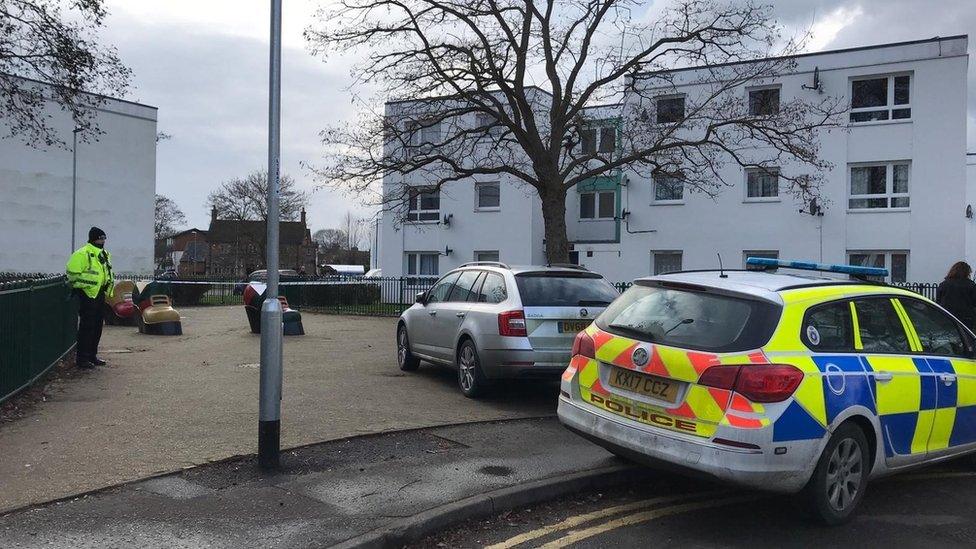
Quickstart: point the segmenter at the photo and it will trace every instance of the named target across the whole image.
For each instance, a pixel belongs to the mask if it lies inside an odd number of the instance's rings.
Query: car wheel
[[[469,340],[465,340],[458,353],[457,363],[458,381],[459,387],[461,391],[466,397],[475,398],[483,394],[486,389],[487,383],[480,366],[480,361],[473,341]]]
[[[413,355],[410,349],[408,336],[406,326],[400,325],[397,334],[397,355],[399,368],[403,371],[414,371],[419,367],[420,359]]]
[[[818,462],[811,479],[805,489],[804,496],[814,516],[827,525],[839,525],[849,520],[865,493],[870,469],[868,443],[863,431],[857,426],[851,423],[845,423],[835,432],[828,442]]]

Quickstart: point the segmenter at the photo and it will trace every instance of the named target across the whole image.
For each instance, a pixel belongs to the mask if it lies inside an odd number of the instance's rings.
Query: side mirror
[[[416,294],[415,302],[424,305],[426,304],[426,292],[421,292]]]

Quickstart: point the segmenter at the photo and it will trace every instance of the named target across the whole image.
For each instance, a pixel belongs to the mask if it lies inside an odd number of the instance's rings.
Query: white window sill
[[[776,196],[777,197],[748,197],[743,199],[743,203],[778,203],[782,201],[780,197]]]
[[[684,205],[686,201],[682,200],[662,200],[658,201],[653,201],[648,205],[653,206],[671,206]]]
[[[581,222],[605,222],[612,221],[616,218],[612,217],[608,217],[604,218],[590,218],[582,219],[582,218],[577,221]]]
[[[427,225],[440,224],[442,220],[438,219],[439,220],[434,220],[412,221],[405,221],[404,224],[407,225]]]
[[[859,122],[848,122],[847,127],[851,128],[868,126],[887,125],[908,123],[912,123],[913,119],[910,118],[906,119],[898,119],[882,120]]]
[[[900,213],[910,212],[912,208],[862,208],[854,209],[848,208],[846,213],[853,214],[885,213]]]
[[[502,208],[498,207],[485,207],[487,208],[476,207],[473,211],[477,213],[486,212],[500,212]]]

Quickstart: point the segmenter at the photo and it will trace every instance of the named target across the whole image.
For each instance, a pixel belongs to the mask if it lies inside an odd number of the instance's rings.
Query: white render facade
[[[721,176],[730,184],[713,197],[667,187],[634,173],[613,174],[578,186],[567,200],[567,223],[575,261],[618,282],[667,270],[717,268],[719,253],[726,268],[742,268],[747,254],[835,263],[860,263],[888,267],[894,281],[933,282],[941,280],[951,263],[963,259],[975,260],[976,218],[966,217],[966,205],[975,203],[966,183],[966,148],[967,36],[957,36],[797,56],[794,71],[742,89],[744,98],[759,90],[774,90],[781,102],[800,95],[813,102],[821,92],[811,89],[816,71],[823,94],[840,97],[853,106],[844,116],[845,127],[821,134],[821,157],[834,164],[821,183],[822,215],[809,215],[809,204],[799,203],[773,180],[729,164]],[[459,264],[479,258],[475,251],[497,251],[499,260],[513,264],[545,263],[540,202],[532,190],[501,178],[501,204],[487,212],[476,207],[476,188],[466,181],[443,188],[436,221],[395,227],[385,216],[380,228],[378,263],[385,276],[443,273]],[[693,82],[694,70],[678,72],[678,94],[694,95],[696,84],[680,85],[684,73]],[[422,258],[428,271],[436,261],[436,272],[421,272]]]
[[[156,176],[156,142],[157,108],[115,99],[107,99],[96,112],[96,124],[103,133],[86,143],[79,139],[77,146],[77,182],[75,242],[71,242],[73,156],[72,151],[72,119],[53,104],[48,105],[53,125],[68,148],[31,148],[14,137],[0,140],[0,232],[9,236],[0,250],[0,272],[63,273],[70,252],[85,244],[90,226],[98,226],[108,234],[106,248],[113,254],[113,267],[116,272],[151,272],[153,267],[154,200]]]

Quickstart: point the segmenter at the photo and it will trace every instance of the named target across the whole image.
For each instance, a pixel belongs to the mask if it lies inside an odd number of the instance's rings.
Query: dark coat
[[[947,279],[942,282],[937,289],[936,296],[937,303],[950,312],[971,329],[976,325],[976,283],[965,277],[964,279]]]

